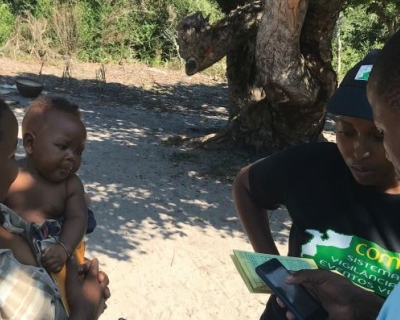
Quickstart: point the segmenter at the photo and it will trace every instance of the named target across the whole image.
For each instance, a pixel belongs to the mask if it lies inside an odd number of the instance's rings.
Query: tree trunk
[[[336,76],[331,66],[331,40],[336,20],[345,0],[266,0],[251,2],[230,12],[226,17],[212,26],[204,25],[196,30],[187,25],[184,29],[181,22],[179,37],[179,42],[181,49],[181,56],[189,63],[196,64],[195,72],[201,71],[227,54],[227,73],[229,92],[229,118],[228,131],[231,138],[238,143],[258,149],[272,151],[303,142],[315,141],[320,136],[324,123],[326,101],[336,88]],[[220,4],[228,5],[226,1],[218,0]]]

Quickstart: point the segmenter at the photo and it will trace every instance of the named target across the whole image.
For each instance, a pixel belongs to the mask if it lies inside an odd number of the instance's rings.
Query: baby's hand
[[[57,243],[56,243],[47,247],[43,252],[41,261],[43,265],[43,266],[48,272],[59,273],[61,270],[67,259],[67,253],[65,249],[61,244]]]

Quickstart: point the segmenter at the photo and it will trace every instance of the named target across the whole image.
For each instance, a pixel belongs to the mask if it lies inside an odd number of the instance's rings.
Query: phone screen
[[[327,313],[313,297],[309,293],[305,288],[299,285],[292,285],[286,284],[284,280],[290,273],[277,259],[273,259],[256,268],[256,270],[259,275],[266,283],[286,305],[288,309],[294,313],[297,319],[309,320],[314,319],[321,320],[327,318]]]

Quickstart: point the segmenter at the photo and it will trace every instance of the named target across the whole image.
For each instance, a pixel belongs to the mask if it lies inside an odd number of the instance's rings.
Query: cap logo
[[[368,81],[373,65],[362,65],[358,71],[355,77],[355,81],[356,80]]]

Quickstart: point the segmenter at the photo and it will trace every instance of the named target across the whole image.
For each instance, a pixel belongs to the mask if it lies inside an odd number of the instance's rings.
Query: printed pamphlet
[[[295,271],[306,269],[316,269],[318,268],[313,259],[311,259],[274,255],[251,252],[237,250],[233,250],[233,254],[231,256],[234,264],[246,285],[250,292],[255,293],[272,293],[268,286],[260,278],[255,271],[255,268],[265,262],[273,258],[277,258],[288,270]]]

